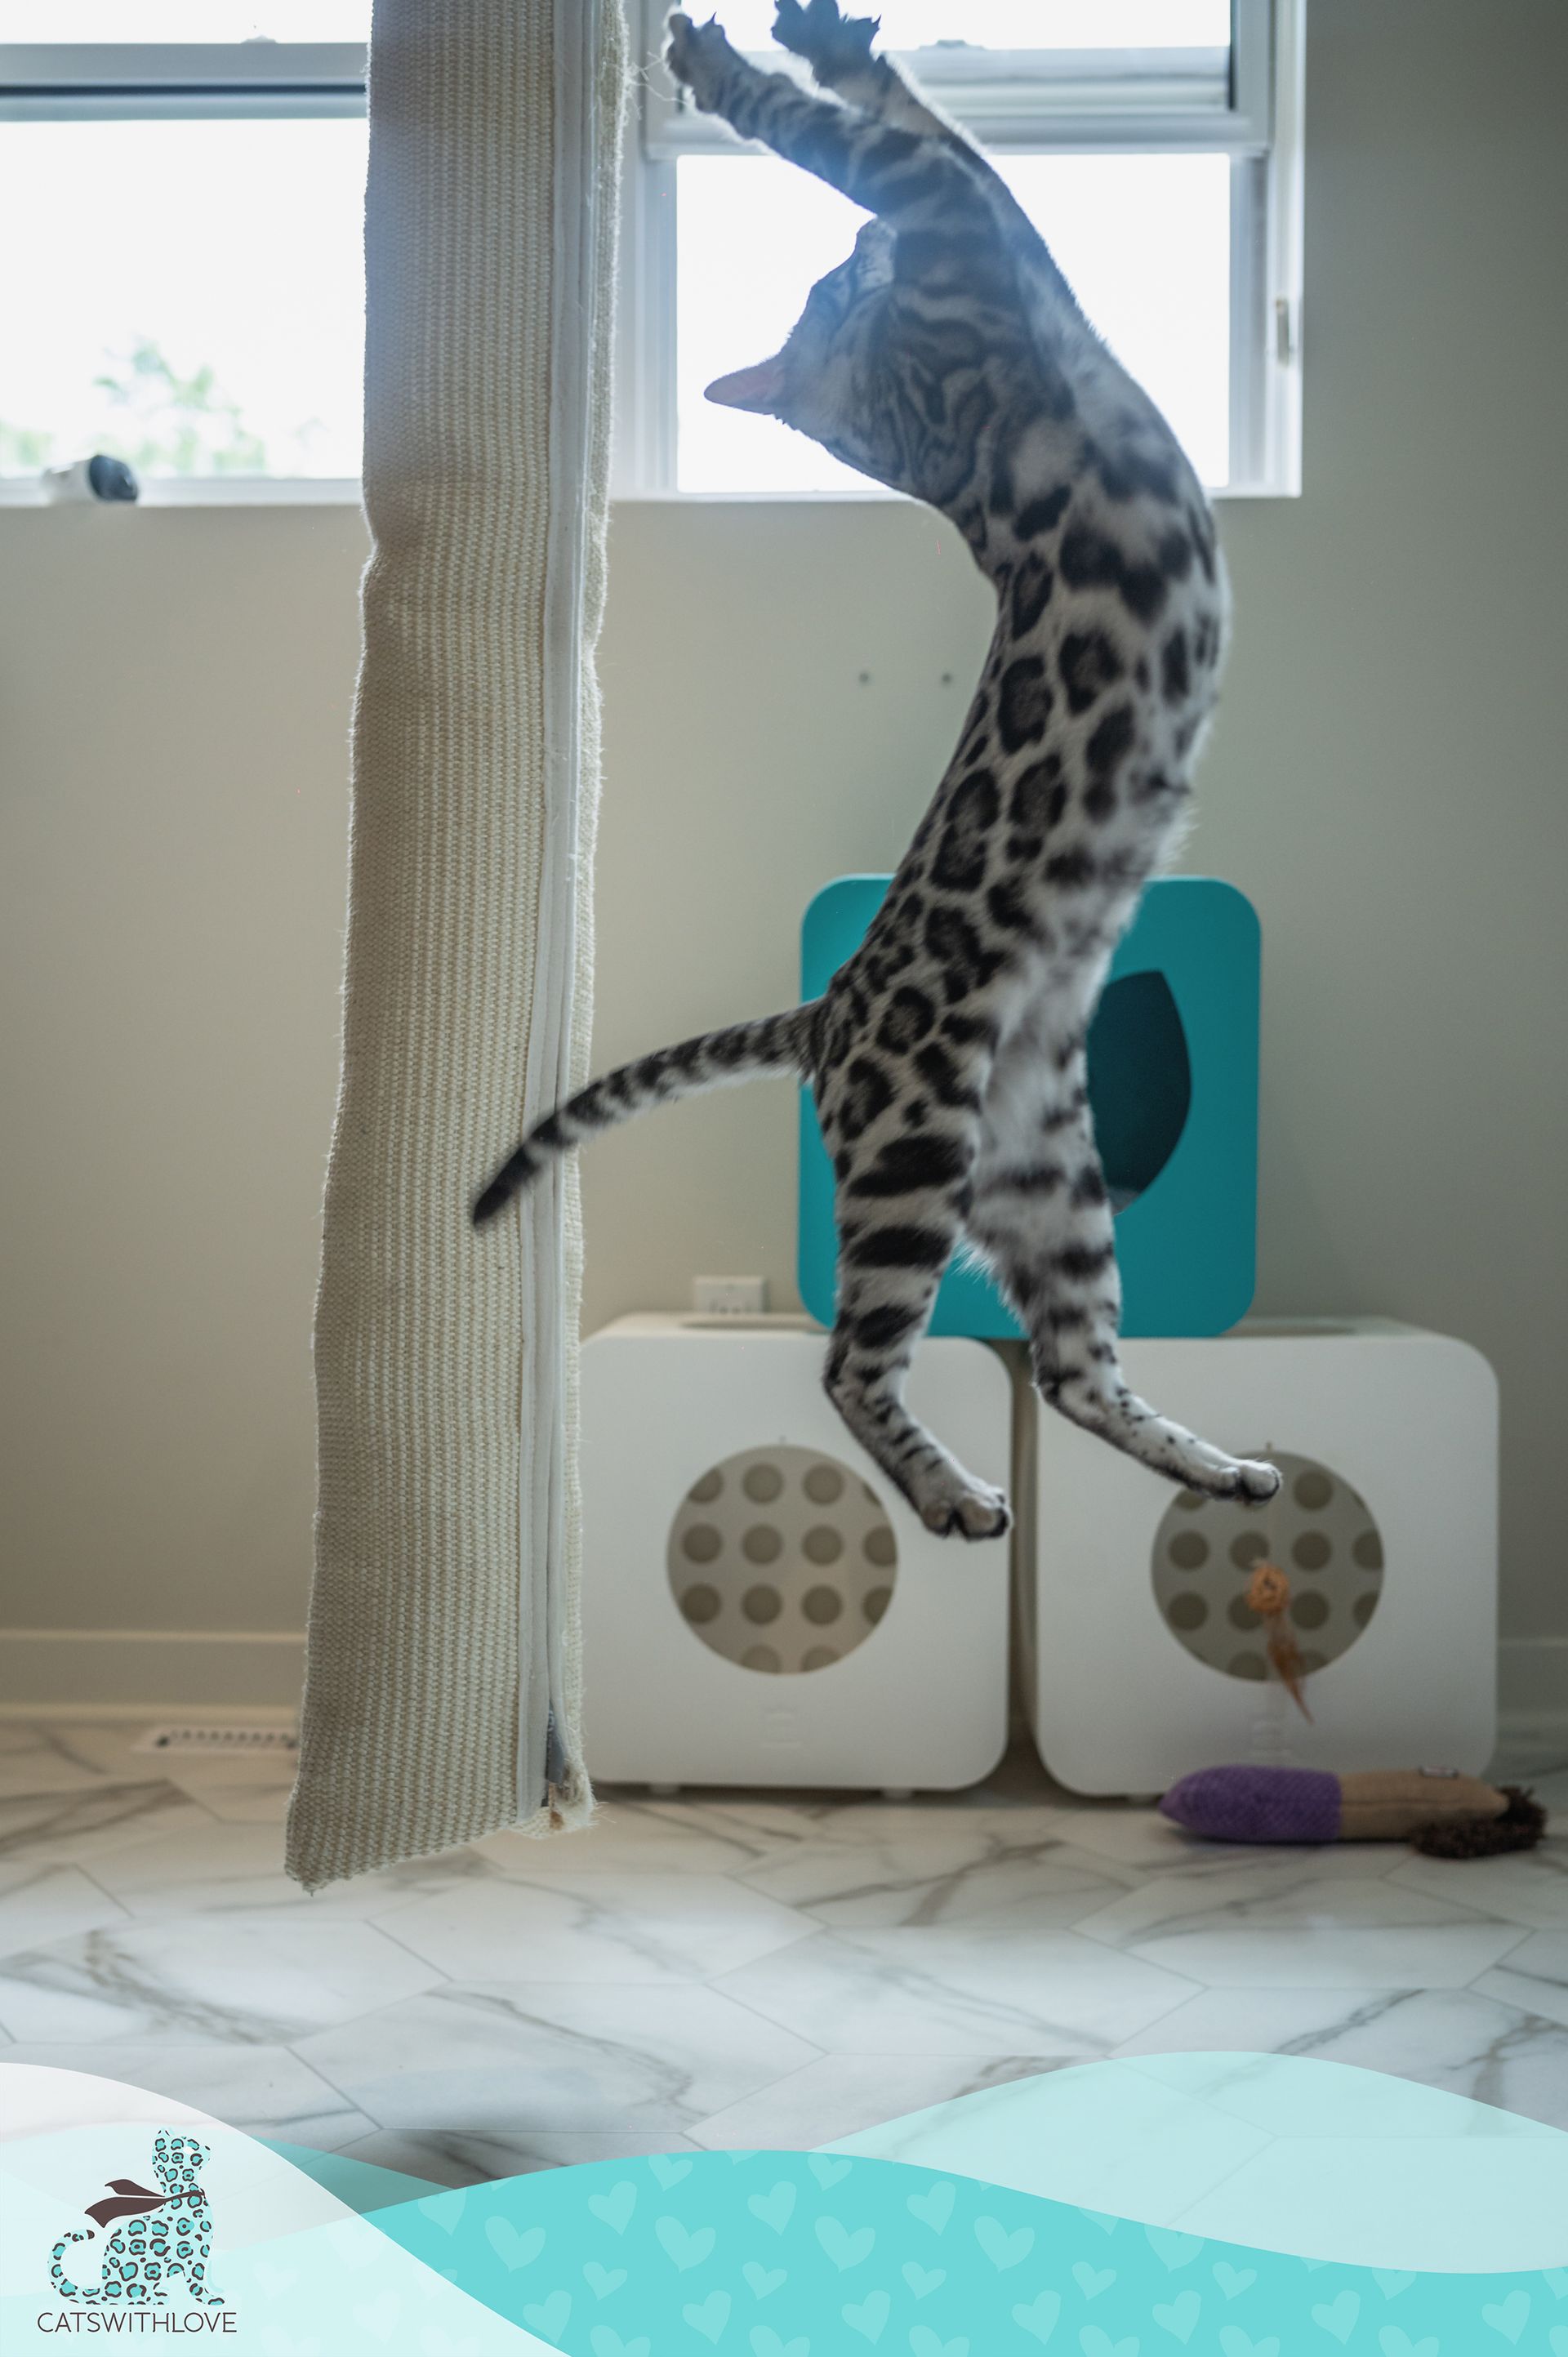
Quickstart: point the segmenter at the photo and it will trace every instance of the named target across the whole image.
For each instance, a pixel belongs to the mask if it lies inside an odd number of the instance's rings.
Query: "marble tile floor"
[[[811,2147],[996,2082],[1102,2057],[1211,2048],[1265,2050],[1370,2065],[1568,2127],[1568,1768],[1533,1776],[1556,1830],[1530,1854],[1460,1865],[1423,1859],[1399,1845],[1283,1852],[1191,1843],[1147,1808],[1081,1802],[1052,1784],[1026,1749],[974,1792],[898,1803],[857,1796],[610,1793],[588,1834],[541,1844],[510,1834],[306,1898],[281,1871],[288,1760],[181,1759],[136,1751],[134,1722],[0,1723],[0,2059],[89,2070],[157,2089],[261,2135],[341,2152],[451,2184],[576,2161],[689,2147]]]

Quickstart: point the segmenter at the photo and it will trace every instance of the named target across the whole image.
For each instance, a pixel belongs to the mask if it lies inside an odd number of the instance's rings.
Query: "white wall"
[[[1232,877],[1259,904],[1266,938],[1261,1308],[1397,1313],[1470,1338],[1500,1370],[1505,1419],[1505,1625],[1514,1636],[1568,1635],[1555,1501],[1563,1241],[1566,810],[1560,690],[1568,499],[1560,426],[1568,335],[1559,292],[1568,194],[1568,14],[1553,0],[1313,0],[1310,21],[1306,496],[1224,509],[1239,631],[1188,865]],[[5,1347],[0,1372],[0,1626],[282,1631],[299,1628],[309,1561],[312,1436],[307,1345],[319,1189],[331,1111],[343,872],[345,750],[363,533],[351,512],[311,510],[0,513],[0,956],[5,986]],[[617,512],[607,641],[607,768],[599,873],[599,1063],[792,997],[800,908],[825,877],[894,862],[942,765],[988,628],[984,590],[952,536],[922,512],[889,505],[630,505]],[[792,1299],[794,1105],[777,1082],[666,1112],[598,1146],[586,1163],[589,1320],[684,1298],[695,1271],[760,1271]]]

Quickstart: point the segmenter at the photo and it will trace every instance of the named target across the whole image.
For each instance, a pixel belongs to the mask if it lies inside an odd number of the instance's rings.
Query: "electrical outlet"
[[[758,1316],[767,1313],[767,1278],[760,1276],[697,1276],[693,1282],[693,1301],[694,1313],[704,1316]]]

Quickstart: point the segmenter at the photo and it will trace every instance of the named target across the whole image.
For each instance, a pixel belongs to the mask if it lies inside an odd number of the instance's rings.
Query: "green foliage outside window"
[[[267,473],[268,457],[265,443],[245,425],[240,404],[222,389],[210,364],[182,375],[153,339],[138,336],[128,352],[106,354],[106,365],[92,382],[122,422],[97,428],[88,447],[61,452],[55,433],[0,421],[0,473],[35,472],[48,465],[101,452],[124,459],[141,474],[183,477]]]

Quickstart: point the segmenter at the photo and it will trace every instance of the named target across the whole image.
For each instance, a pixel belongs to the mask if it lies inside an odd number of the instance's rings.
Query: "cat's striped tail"
[[[476,1227],[487,1223],[538,1177],[551,1160],[594,1135],[652,1106],[699,1092],[768,1074],[805,1071],[809,1064],[818,1001],[788,1011],[699,1036],[633,1061],[603,1076],[537,1123],[478,1194],[471,1213]]]

